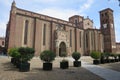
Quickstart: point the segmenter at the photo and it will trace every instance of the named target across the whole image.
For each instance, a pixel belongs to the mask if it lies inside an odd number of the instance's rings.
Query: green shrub
[[[100,57],[100,52],[92,51],[90,55],[93,59],[99,59]]]
[[[76,61],[80,59],[79,58],[81,57],[81,54],[78,52],[74,52],[73,51],[72,56]]]
[[[11,57],[15,58],[19,58],[20,57],[20,53],[18,52],[18,48],[13,48],[9,49],[8,53]]]
[[[106,59],[109,59],[110,53],[106,52],[104,54]]]
[[[25,47],[20,47],[18,50],[18,51],[20,54],[20,58],[22,62],[26,62],[31,60],[33,58],[35,50],[33,48]]]
[[[104,59],[105,58],[105,54],[103,53],[101,53],[101,59]]]
[[[40,55],[40,59],[46,62],[50,62],[54,60],[56,56],[54,52],[53,54],[53,52],[49,50],[47,50],[43,51]]]
[[[118,54],[119,59],[120,58],[120,54]]]

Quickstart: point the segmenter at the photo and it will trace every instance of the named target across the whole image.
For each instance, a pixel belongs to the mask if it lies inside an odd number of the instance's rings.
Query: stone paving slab
[[[106,80],[120,80],[120,72],[109,69],[107,69],[103,67],[96,65],[86,64],[88,63],[83,62],[83,67],[97,75],[105,79]]]
[[[105,68],[105,67],[97,65],[93,65],[92,62],[93,59],[89,58],[91,57],[84,57],[80,60],[82,60],[82,67],[83,67],[95,74],[105,79],[106,80],[120,80],[120,72],[118,71],[113,70]],[[72,58],[68,57],[68,58],[70,61],[74,61]],[[86,61],[87,61],[87,62],[86,63]],[[114,65],[114,64],[113,63],[113,65]]]

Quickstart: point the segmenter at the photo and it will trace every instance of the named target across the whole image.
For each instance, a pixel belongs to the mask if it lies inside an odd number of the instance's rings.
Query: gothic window
[[[108,16],[107,12],[106,11],[105,16]]]
[[[78,23],[76,19],[75,21],[75,25],[77,26],[77,22]]]
[[[93,32],[91,32],[91,45],[93,49]]]
[[[70,30],[70,47],[72,47],[72,30]]]
[[[46,41],[46,24],[44,24],[43,29],[43,45],[45,45]]]
[[[86,33],[86,46],[88,49],[88,35]]]
[[[28,25],[29,21],[27,20],[25,21],[25,25],[24,29],[25,27],[24,32],[24,43],[26,46],[27,42],[28,30]]]
[[[80,41],[79,39],[80,43],[79,41],[80,45],[81,48],[81,32],[79,32],[79,35],[80,39],[79,37]]]

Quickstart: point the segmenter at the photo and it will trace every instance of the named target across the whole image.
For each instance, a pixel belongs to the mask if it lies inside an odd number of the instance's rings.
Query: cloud
[[[11,0],[0,0],[0,3],[5,5],[6,6],[7,6],[11,5]]]
[[[50,6],[50,7],[46,5],[48,7],[41,9],[43,10],[37,11],[38,13],[47,15],[53,17],[59,18],[65,20],[67,20],[68,22],[69,17],[73,16],[74,15],[78,15],[85,16],[84,12],[83,14],[84,10],[85,10],[89,9],[91,6],[94,0],[85,0],[85,3],[84,0],[77,0],[73,1],[76,3],[76,2],[81,4],[82,2],[83,6],[82,4],[79,9],[75,9],[67,8],[67,9],[62,6],[57,7],[59,6]],[[66,1],[62,0],[34,0],[34,2],[43,3],[47,3],[45,4],[50,3],[55,3],[53,4],[63,3],[61,2],[65,3],[66,7],[68,4],[67,5]],[[6,21],[8,20],[4,20],[4,22],[1,22],[0,25],[0,35],[3,35],[5,32],[6,26],[5,28],[6,24]],[[10,6],[12,1],[13,0],[0,0],[0,3],[4,4],[6,6]],[[16,3],[23,2],[27,3],[29,0],[24,0],[26,1],[20,0],[22,1],[16,0]],[[73,0],[68,1],[70,2]],[[4,18],[7,19],[9,18]]]
[[[44,9],[40,11],[38,11],[38,13],[47,15],[53,17],[59,18],[64,20],[68,20],[68,18],[74,15],[79,14],[79,12],[75,10],[70,9],[66,9],[54,8],[48,8]],[[81,15],[83,15],[82,13]]]
[[[43,10],[37,11],[38,13],[40,13],[40,14],[44,14],[49,16],[56,17],[56,18],[59,18],[64,20],[68,20],[69,17],[73,16],[73,15],[81,15],[81,16],[86,16],[86,14],[84,13],[85,10],[89,9],[91,6],[93,4],[94,0],[85,0],[85,2],[83,3],[84,4],[79,7],[79,9],[70,9],[70,8],[64,9],[64,7],[61,6],[61,7],[55,7],[54,5],[53,7],[50,8],[50,7],[47,7],[48,8],[42,9]],[[59,1],[59,0],[42,0],[42,1],[49,2],[49,1]],[[38,0],[35,0],[35,1],[38,1]],[[80,1],[83,2],[83,0]],[[75,0],[78,1],[78,0]],[[41,1],[41,0],[40,1]],[[67,5],[67,4],[66,5]]]
[[[51,2],[55,2],[60,0],[35,0],[33,1],[40,2],[46,3]]]
[[[80,5],[80,11],[82,12],[90,8],[94,2],[94,0],[88,0],[86,1],[85,2],[81,7]]]
[[[0,22],[0,36],[5,36],[5,31],[6,33],[5,29],[6,31],[6,23],[4,22]]]
[[[119,25],[120,21],[119,17],[120,19],[120,14],[116,15],[115,18],[114,23],[115,21],[114,25],[115,23],[115,27],[116,39],[117,42],[120,42],[120,35],[119,37],[120,33],[120,26]]]

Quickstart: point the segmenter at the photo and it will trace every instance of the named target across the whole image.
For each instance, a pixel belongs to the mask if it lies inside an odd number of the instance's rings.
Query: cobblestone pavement
[[[104,80],[104,79],[96,75],[82,67],[80,67],[76,68],[72,66],[72,60],[69,60],[70,64],[70,65],[69,69],[65,69],[65,70],[59,68],[59,62],[63,59],[59,58],[55,58],[57,59],[53,62],[53,70],[51,71],[43,71],[42,68],[42,64],[43,62],[38,58],[34,58],[30,61],[31,65],[31,70],[28,72],[19,72],[19,71],[15,66],[10,63],[10,58],[6,57],[1,57],[0,55],[0,80]]]

